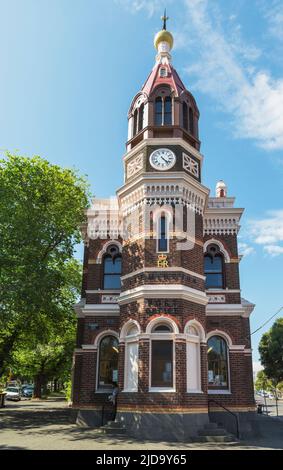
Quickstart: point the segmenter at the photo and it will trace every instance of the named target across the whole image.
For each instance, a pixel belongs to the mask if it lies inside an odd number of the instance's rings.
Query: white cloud
[[[253,220],[249,221],[248,226],[249,235],[253,242],[259,245],[263,245],[263,248],[265,252],[272,256],[277,256],[283,253],[283,244],[282,246],[279,244],[283,243],[283,210],[278,210],[276,211],[270,211],[265,218],[257,220]]]
[[[266,245],[265,247],[264,245],[264,250],[270,255],[273,257],[276,256],[283,254],[283,246],[275,245]]]
[[[278,39],[283,40],[283,4],[282,0],[276,0],[272,2],[269,1],[267,6],[265,10],[265,16],[268,22],[269,26],[269,30],[270,34]]]
[[[283,149],[283,79],[274,79],[268,71],[257,71],[246,64],[245,60],[257,59],[258,52],[256,48],[243,48],[243,43],[228,38],[221,27],[221,16],[213,14],[209,10],[207,0],[186,0],[187,11],[190,22],[190,29],[194,29],[195,45],[198,49],[198,61],[186,69],[188,73],[196,75],[196,87],[203,92],[208,94],[219,103],[223,111],[231,115],[231,122],[236,137],[255,139],[258,145],[266,149]]]
[[[150,17],[156,12],[160,12],[161,10],[160,0],[115,0],[116,2],[128,10],[133,13],[136,13],[142,10],[146,11],[149,17]]]
[[[190,76],[190,83],[195,78],[194,88],[210,96],[218,106],[226,115],[230,115],[230,126],[235,137],[252,139],[261,147],[268,150],[283,149],[283,77],[274,78],[268,70],[258,69],[255,64],[262,52],[254,45],[250,44],[243,38],[238,16],[232,13],[226,19],[216,2],[208,2],[208,0],[182,0],[182,7],[184,8],[183,23],[179,22],[179,32],[176,38],[176,45],[190,51],[196,51],[195,59],[185,69]],[[134,13],[144,10],[149,16],[160,13],[161,7],[159,0],[114,0],[119,4]],[[273,8],[268,17],[269,24],[283,34],[281,27],[282,15],[282,0],[273,0]],[[167,5],[172,2],[167,0]]]
[[[238,245],[240,255],[247,256],[251,254],[255,253],[255,251],[254,247],[250,246],[246,243],[242,242],[241,241]]]

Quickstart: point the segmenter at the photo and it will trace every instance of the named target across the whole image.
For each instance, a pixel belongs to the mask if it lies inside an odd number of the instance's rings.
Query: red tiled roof
[[[143,93],[144,92],[149,96],[156,87],[160,85],[168,85],[176,92],[176,96],[180,96],[181,92],[185,91],[186,89],[177,72],[171,64],[156,64],[146,81],[142,88]],[[167,77],[160,77],[159,72],[160,68],[167,68]]]

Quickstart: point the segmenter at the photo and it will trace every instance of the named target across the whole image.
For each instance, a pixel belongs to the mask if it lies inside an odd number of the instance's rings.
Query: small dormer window
[[[162,78],[167,77],[167,68],[163,67],[161,67],[160,70],[160,77]]]

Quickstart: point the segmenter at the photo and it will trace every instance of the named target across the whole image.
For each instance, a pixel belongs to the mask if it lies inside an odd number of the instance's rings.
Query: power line
[[[266,321],[258,328],[249,335],[251,336],[257,332],[261,329],[272,319],[277,315],[279,314],[282,309],[283,311],[283,306],[281,306],[279,310]]]

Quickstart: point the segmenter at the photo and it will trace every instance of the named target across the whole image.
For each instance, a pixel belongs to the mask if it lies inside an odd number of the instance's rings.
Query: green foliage
[[[279,318],[273,325],[269,331],[262,336],[259,346],[259,351],[262,365],[263,364],[266,376],[270,379],[276,384],[283,381],[283,318]]]
[[[269,379],[268,378],[263,370],[262,370],[257,373],[255,384],[255,387],[257,391],[261,390],[268,391],[272,391],[274,388],[274,386],[271,380]]]
[[[71,400],[71,393],[72,385],[71,380],[68,380],[68,381],[64,383],[65,399],[66,397],[67,402],[70,402]]]
[[[43,358],[50,353],[50,344],[54,346],[54,364],[73,340],[75,319],[70,305],[75,302],[79,290],[80,268],[76,262],[72,260],[75,244],[80,241],[80,226],[84,219],[84,212],[88,202],[87,183],[72,170],[60,168],[37,156],[29,158],[7,154],[6,158],[0,160],[0,237],[1,241],[0,260],[0,325],[0,377],[9,362],[20,364],[29,357],[35,359],[39,357]],[[30,360],[29,371],[33,367]]]

